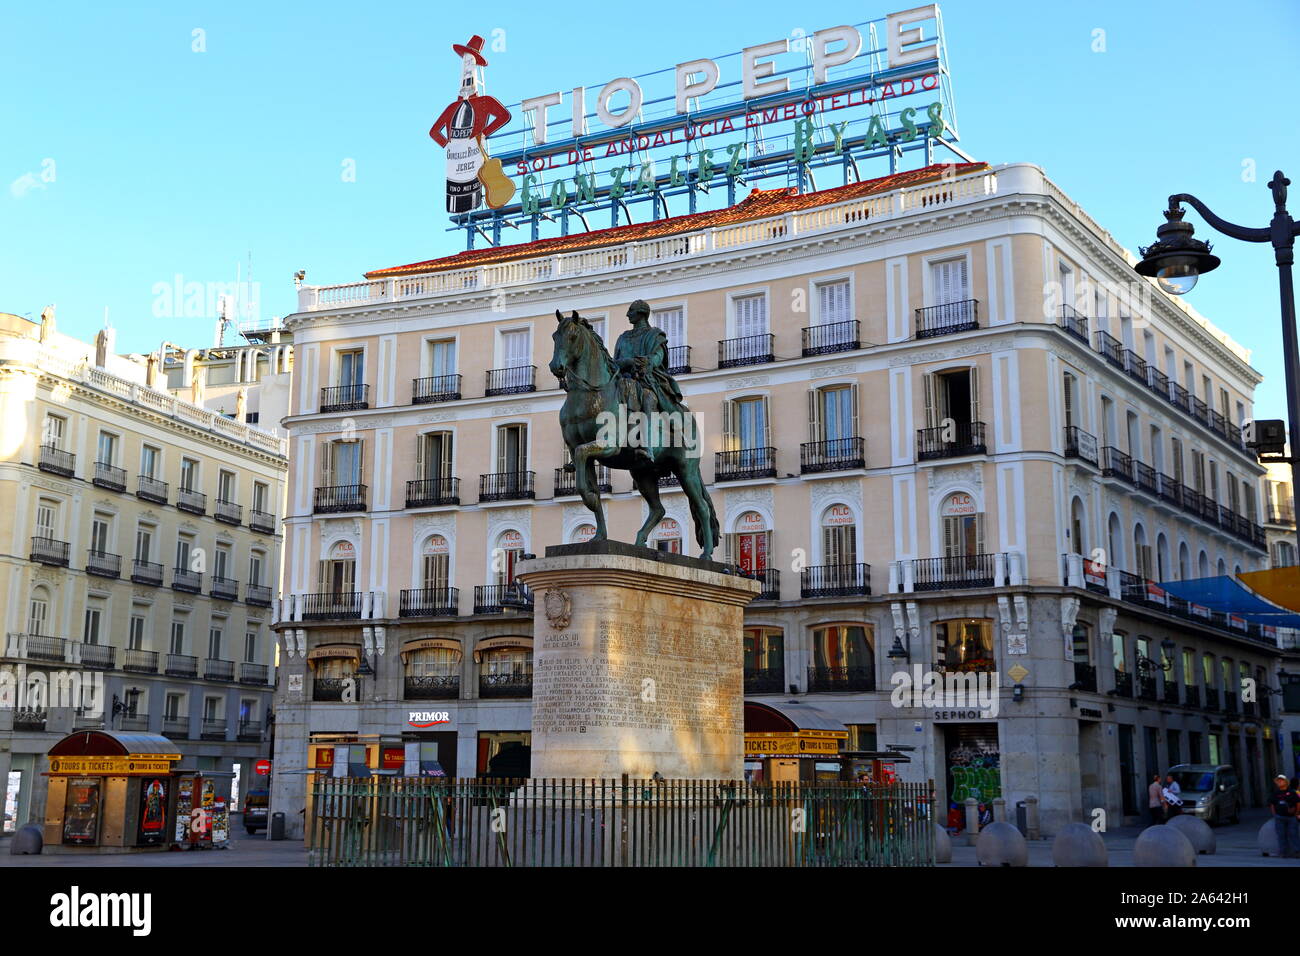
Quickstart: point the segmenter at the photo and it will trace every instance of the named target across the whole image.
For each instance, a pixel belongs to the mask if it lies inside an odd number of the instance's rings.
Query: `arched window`
[[[1080,556],[1088,554],[1084,532],[1085,522],[1085,515],[1083,501],[1078,497],[1074,497],[1071,503],[1071,521],[1070,530],[1072,551]]]
[[[956,619],[936,622],[935,626],[936,648],[936,660],[941,670],[960,672],[993,672],[996,668],[994,651],[992,621],[987,619]]]
[[[455,642],[447,639],[420,639],[408,644],[402,654],[405,666],[404,682],[405,700],[446,699],[459,698],[461,660],[462,652]]]
[[[856,533],[856,520],[851,508],[843,503],[829,506],[823,513],[820,521],[822,533],[822,564],[835,566],[857,565]]]
[[[1164,533],[1159,533],[1157,537],[1156,560],[1157,581],[1163,581],[1167,580],[1170,574],[1169,555],[1168,540]]]
[[[1146,533],[1142,523],[1137,523],[1134,533],[1135,559],[1137,563],[1137,574],[1144,579],[1150,580],[1153,575],[1153,567],[1151,551],[1147,541]]]
[[[984,553],[984,517],[972,495],[960,492],[949,496],[941,505],[944,557],[949,558],[979,555]]]
[[[1118,514],[1112,512],[1108,520],[1108,552],[1105,556],[1105,560],[1108,566],[1117,569],[1126,569],[1127,566],[1124,559],[1124,555],[1121,523]]]
[[[781,693],[785,692],[784,645],[782,629],[767,627],[746,627],[743,632],[744,662],[744,690],[745,694],[760,693]]]
[[[329,550],[326,560],[320,563],[320,591],[339,599],[355,592],[356,564],[356,551],[354,545],[347,541],[338,541],[333,544]]]
[[[509,697],[526,697],[532,694],[532,639],[521,638],[491,638],[481,644],[477,656],[480,664],[479,693],[480,698]]]
[[[1181,542],[1179,548],[1179,578],[1185,580],[1191,578],[1190,551],[1185,541]]]
[[[514,584],[517,564],[524,554],[524,537],[518,530],[508,529],[499,534],[495,543],[492,562],[496,585]]]
[[[853,623],[824,625],[815,627],[812,633],[813,657],[813,672],[810,676],[810,690],[875,690],[875,678],[873,644],[871,630],[867,625]]]
[[[736,521],[733,532],[726,536],[726,545],[727,563],[735,565],[748,573],[763,571],[767,569],[771,534],[765,518],[757,512],[750,511],[741,515]]]
[[[596,528],[594,524],[588,523],[584,523],[576,527],[570,534],[570,543],[585,543],[592,540],[596,533]]]
[[[675,519],[665,517],[649,536],[649,542],[659,551],[679,554],[683,553],[683,540],[681,524]]]
[[[449,564],[450,548],[446,538],[439,534],[431,534],[424,542],[421,554],[422,571],[421,584],[423,589],[439,591],[444,590],[449,587]]]
[[[1204,578],[1210,576],[1210,565],[1207,551],[1201,550],[1198,557],[1198,577]]]
[[[43,585],[38,585],[32,590],[29,602],[27,629],[28,635],[46,635],[50,633],[49,611],[50,599],[49,589]]]
[[[1225,560],[1221,557],[1217,559],[1216,568],[1216,574],[1219,576],[1225,576],[1227,572],[1227,566]]]

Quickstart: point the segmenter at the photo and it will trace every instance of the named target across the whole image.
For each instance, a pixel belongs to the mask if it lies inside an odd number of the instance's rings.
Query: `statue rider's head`
[[[631,324],[635,326],[644,321],[648,321],[651,310],[647,302],[641,299],[638,299],[631,303],[626,314]]]

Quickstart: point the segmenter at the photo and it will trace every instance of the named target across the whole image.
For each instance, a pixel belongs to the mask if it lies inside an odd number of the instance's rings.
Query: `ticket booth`
[[[63,738],[48,751],[49,779],[44,828],[45,852],[97,853],[166,848],[174,815],[172,767],[182,757],[173,743],[162,735],[97,731],[78,731]]]
[[[813,707],[794,701],[771,703],[745,700],[744,704],[745,780],[753,783],[776,782],[830,782],[842,779],[844,764],[841,753],[848,739],[848,729],[840,722]]]

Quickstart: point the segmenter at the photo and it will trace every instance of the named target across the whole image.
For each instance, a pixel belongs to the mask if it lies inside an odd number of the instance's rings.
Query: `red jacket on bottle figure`
[[[484,163],[484,152],[482,140],[509,122],[511,114],[496,98],[482,93],[478,68],[487,66],[487,60],[481,55],[484,39],[475,34],[466,45],[454,44],[452,50],[462,57],[462,79],[459,97],[447,106],[433,123],[428,135],[440,146],[447,148],[447,210],[452,213],[470,212],[482,203],[483,185],[478,175]]]

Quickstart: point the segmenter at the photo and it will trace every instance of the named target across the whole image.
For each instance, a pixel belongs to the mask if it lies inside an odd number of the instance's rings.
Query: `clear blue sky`
[[[352,282],[363,271],[459,250],[464,240],[444,230],[443,157],[426,133],[456,83],[458,64],[449,44],[504,28],[506,51],[492,54],[487,88],[504,101],[671,66],[676,62],[907,8],[912,0],[658,4],[227,2],[201,4],[17,3],[8,5],[0,47],[5,76],[0,107],[0,310],[33,316],[55,301],[61,330],[89,339],[109,308],[119,351],[146,351],[165,338],[200,345],[211,343],[213,316],[160,320],[153,313],[156,286],[181,275],[186,282],[230,282],[251,254],[264,317],[294,311],[292,271],[305,267],[311,283]],[[1272,211],[1265,183],[1279,165],[1295,177],[1292,205],[1300,219],[1299,3],[1293,0],[1233,3],[1180,0],[1069,3],[948,0],[942,3],[963,146],[980,160],[1036,162],[1130,249],[1151,241],[1168,193],[1192,191],[1226,217],[1262,226]],[[1266,381],[1258,396],[1258,413],[1284,417],[1276,274],[1269,248],[1218,238],[1224,264],[1188,300],[1253,352]],[[194,29],[204,30],[207,52],[192,52]],[[340,176],[347,159],[356,161],[355,183]],[[1245,161],[1256,163],[1256,182],[1242,181]],[[1105,30],[1105,52],[1092,51],[1097,29]]]

